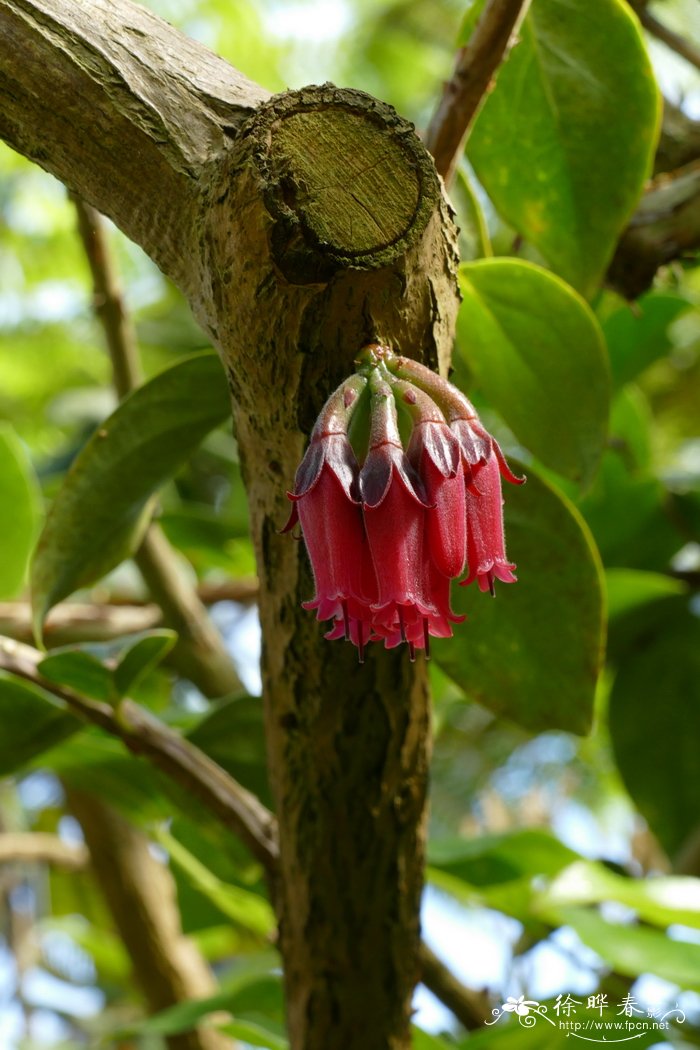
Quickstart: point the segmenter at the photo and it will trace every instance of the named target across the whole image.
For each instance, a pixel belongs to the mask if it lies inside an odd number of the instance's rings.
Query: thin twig
[[[421,981],[437,998],[447,1006],[466,1029],[471,1031],[480,1028],[491,1015],[489,1000],[485,993],[472,990],[464,986],[424,942],[420,944],[419,963],[421,971]]]
[[[132,752],[142,755],[174,781],[200,800],[222,823],[239,837],[270,874],[275,871],[278,855],[276,819],[256,797],[195,746],[130,700],[123,700],[116,709],[105,703],[85,697],[66,687],[60,687],[43,678],[37,667],[43,655],[30,646],[5,638],[0,638],[0,668],[31,682],[63,701],[73,714],[123,741]]]
[[[492,83],[493,77],[515,41],[518,29],[529,5],[529,0],[488,0],[485,8],[467,45],[460,50],[452,78],[444,86],[443,93],[426,133],[425,144],[434,157],[437,170],[449,185],[469,130]]]
[[[134,558],[154,598],[162,609],[165,622],[178,633],[178,643],[172,654],[182,675],[192,680],[206,696],[219,696],[240,691],[242,687],[232,659],[200,600],[181,572],[177,555],[158,526],[152,524]],[[95,310],[104,330],[113,370],[114,386],[121,398],[138,386],[141,379],[140,361],[134,328],[124,304],[117,274],[110,253],[102,218],[96,210],[77,197],[73,197],[78,217],[78,228],[93,278]]]
[[[644,6],[634,6],[641,23],[648,32],[662,42],[670,49],[696,68],[700,70],[700,49],[690,40],[671,29],[662,23]]]

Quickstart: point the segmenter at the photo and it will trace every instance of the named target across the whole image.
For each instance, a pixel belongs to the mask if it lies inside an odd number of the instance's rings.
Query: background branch
[[[488,0],[483,12],[467,45],[459,51],[454,72],[450,80],[445,83],[442,95],[425,135],[425,147],[432,153],[438,171],[449,186],[470,127],[478,112],[484,98],[490,89],[494,75],[515,42],[518,27],[529,6],[529,0]]]
[[[43,832],[0,832],[0,864],[17,863],[46,863],[73,870],[82,870],[88,863],[88,851],[80,844],[73,845],[65,842],[57,835]]]
[[[218,987],[209,968],[192,940],[183,934],[177,901],[175,882],[169,869],[152,855],[147,837],[97,798],[64,785],[68,807],[81,825],[90,853],[92,867],[151,1013],[156,1013],[179,1002],[212,996]],[[166,1037],[169,1050],[225,1050],[233,1045],[229,1039],[213,1029],[202,1026]]]
[[[423,942],[420,947],[419,960],[422,982],[455,1016],[467,1030],[473,1030],[481,1027],[487,1019],[491,1019],[491,1007],[488,997],[485,993],[472,990],[464,986],[429,947]]]
[[[176,553],[159,527],[151,523],[134,559],[153,597],[162,610],[164,623],[178,632],[178,640],[172,655],[173,662],[183,676],[193,681],[206,696],[215,697],[240,691],[242,687],[231,656],[196,593],[183,576]],[[124,304],[122,292],[106,238],[103,220],[96,210],[73,195],[78,217],[78,228],[93,278],[95,310],[103,328],[112,365],[114,386],[121,399],[126,396],[140,383],[142,374],[134,327]]]
[[[696,68],[700,70],[700,49],[689,39],[676,32],[658,20],[648,9],[645,3],[635,3],[633,6],[639,18],[641,23],[648,32],[662,42],[669,48]]]
[[[43,655],[28,645],[5,638],[0,638],[0,668],[27,680],[62,700],[74,715],[121,739],[132,752],[144,756],[169,777],[198,799],[230,830],[239,837],[270,874],[274,872],[278,853],[275,818],[256,797],[239,784],[205,754],[130,700],[123,700],[117,708],[82,696],[69,689],[57,686],[43,678],[37,668]]]

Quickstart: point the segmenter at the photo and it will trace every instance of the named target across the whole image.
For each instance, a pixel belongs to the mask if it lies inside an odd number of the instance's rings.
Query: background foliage
[[[604,284],[612,252],[644,188],[661,131],[659,98],[646,43],[623,0],[534,0],[517,45],[476,122],[453,194],[462,232],[464,294],[453,372],[507,452],[524,463],[528,485],[505,492],[508,548],[521,578],[492,603],[468,590],[453,595],[468,620],[453,640],[434,646],[435,739],[426,938],[493,1007],[518,994],[543,1001],[605,993],[612,1007],[628,994],[659,1011],[681,1002],[689,1019],[667,1039],[697,1045],[700,985],[700,442],[697,426],[700,397],[700,269],[692,256],[660,270],[653,286],[632,305]],[[211,605],[249,692],[210,702],[169,663],[174,636],[156,625],[107,641],[76,619],[58,646],[49,620],[42,674],[52,682],[109,704],[128,694],[181,732],[269,805],[259,691],[252,555],[243,487],[218,369],[180,296],[141,252],[112,229],[109,235],[149,383],[105,422],[117,405],[71,201],[52,179],[3,147],[0,153],[0,617],[2,633],[25,638],[28,562],[43,527],[33,567],[36,617],[70,593],[80,602],[142,610],[148,595],[129,555],[153,506],[190,584],[227,599]],[[214,968],[221,989],[215,997],[146,1019],[139,989],[92,874],[55,865],[7,864],[0,868],[4,912],[0,953],[0,1044],[74,1047],[119,1037],[149,1049],[206,1014],[244,1045],[285,1046],[279,973],[272,943],[274,921],[259,867],[205,810],[105,733],[77,721],[54,696],[4,674],[0,678],[0,832],[48,832],[70,845],[81,842],[69,792],[81,788],[113,805],[148,836],[176,881],[182,925]],[[424,128],[454,57],[484,5],[444,0],[344,0],[326,4],[152,0],[151,6],[273,91],[330,78],[377,94]],[[469,1036],[421,992],[419,1024],[443,1036],[416,1035],[416,1047],[552,1047],[551,1034],[500,1023]],[[651,56],[664,91],[693,115],[700,107],[698,72],[655,44]],[[696,0],[668,0],[652,10],[700,44]],[[106,457],[100,446],[105,432],[118,435]]]

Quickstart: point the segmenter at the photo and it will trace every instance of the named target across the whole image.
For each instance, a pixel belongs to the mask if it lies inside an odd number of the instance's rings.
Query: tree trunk
[[[389,343],[400,353],[447,366],[457,307],[455,229],[431,161],[412,129],[389,108],[361,93],[324,85],[262,102],[261,89],[246,88],[251,117],[240,130],[241,101],[227,102],[241,77],[220,62],[191,42],[181,44],[191,81],[180,76],[182,59],[169,26],[159,45],[157,20],[148,15],[148,45],[132,29],[142,14],[128,3],[98,0],[88,28],[68,0],[0,0],[0,37],[9,18],[14,46],[33,47],[33,82],[18,91],[1,71],[24,77],[3,45],[0,60],[0,102],[8,105],[0,127],[10,143],[38,160],[112,217],[178,281],[227,365],[260,575],[265,717],[270,770],[280,829],[280,863],[275,892],[287,992],[290,1040],[294,1050],[397,1050],[410,1046],[411,995],[418,975],[419,903],[422,884],[426,790],[430,740],[426,670],[422,657],[412,666],[405,651],[387,652],[373,644],[362,667],[352,646],[323,640],[323,628],[299,604],[313,593],[304,547],[278,532],[288,513],[286,495],[314,418],[331,389],[350,371],[357,352],[372,339]],[[146,138],[142,153],[170,171],[163,190],[144,166],[141,183],[110,188],[118,140],[133,148],[135,132],[121,129],[125,118]],[[59,91],[59,112],[49,109],[54,87],[45,70],[50,57],[79,77],[82,98]],[[79,122],[87,122],[93,103],[101,106],[97,135],[109,139],[113,151],[85,145]],[[178,114],[177,130],[153,122],[153,111]],[[135,65],[139,90],[124,98]],[[61,27],[44,32],[49,9]],[[202,68],[208,71],[207,91],[202,93]]]

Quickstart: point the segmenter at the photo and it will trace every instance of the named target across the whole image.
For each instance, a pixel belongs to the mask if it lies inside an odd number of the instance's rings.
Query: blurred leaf
[[[548,911],[548,918],[558,925],[566,925],[572,927],[584,943],[598,954],[615,972],[631,977],[652,973],[684,989],[700,991],[700,947],[695,943],[673,940],[660,931],[634,925],[624,925],[611,923],[602,918],[598,912],[588,908],[560,907]]]
[[[565,905],[595,904],[613,900],[632,909],[646,922],[664,928],[675,923],[700,929],[700,879],[680,876],[657,876],[635,879],[617,874],[599,862],[577,861],[559,873],[547,887],[536,894],[535,906],[541,913]]]
[[[250,1046],[266,1048],[270,1050],[288,1050],[289,1046],[288,1041],[256,1023],[244,1021],[234,1021],[217,1026],[218,1030],[223,1033],[243,1041]]]
[[[593,534],[605,566],[624,567],[661,571],[667,568],[670,558],[681,547],[683,540],[669,514],[668,495],[662,483],[655,477],[643,471],[631,471],[617,450],[604,453],[599,472],[592,486],[580,500],[578,506]]]
[[[119,696],[126,696],[137,683],[141,681],[148,672],[158,665],[173,647],[177,639],[177,633],[168,629],[161,629],[144,632],[124,654],[114,670],[114,680]]]
[[[602,578],[597,553],[586,527],[574,507],[543,480],[531,473],[525,486],[505,492],[505,523],[511,557],[521,566],[518,584],[501,587],[495,601],[470,588],[452,588],[456,611],[469,614],[468,622],[456,630],[457,638],[434,641],[434,655],[441,668],[463,688],[468,697],[534,731],[561,728],[582,734],[590,730],[595,689],[603,655],[603,609]]]
[[[608,600],[608,617],[610,622],[640,607],[660,599],[679,596],[687,592],[687,585],[671,576],[634,569],[607,569],[605,575]]]
[[[181,360],[128,396],[85,446],[71,468],[49,512],[32,565],[32,601],[37,634],[49,608],[76,589],[99,578],[134,550],[142,531],[149,498],[177,470],[209,431],[225,419],[230,411],[228,388],[221,364],[215,355],[204,353]]]
[[[518,438],[546,465],[568,477],[586,483],[594,474],[605,444],[609,406],[609,376],[604,344],[596,318],[584,301],[562,281],[533,264],[510,259],[494,259],[463,265],[459,275],[464,301],[459,317],[459,348],[491,404],[495,407]]]
[[[621,386],[631,381],[671,348],[671,342],[668,336],[668,329],[672,321],[690,307],[688,301],[681,296],[662,292],[653,291],[641,297],[633,304],[625,303],[602,322],[602,326],[609,350],[613,382],[615,386]]]
[[[547,875],[553,876],[577,859],[578,855],[558,840],[551,832],[539,829],[525,829],[505,834],[481,836],[471,839],[458,838],[430,840],[428,846],[428,863],[434,869],[439,869],[476,886],[481,886],[510,881],[525,876]]]
[[[620,233],[632,213],[650,171],[659,125],[660,98],[637,21],[623,0],[589,0],[583,5],[564,0],[534,0],[521,28],[519,42],[499,72],[494,90],[488,95],[469,138],[468,154],[479,178],[502,216],[543,254],[555,271],[588,297],[604,274]],[[464,36],[468,36],[481,5],[469,11]]]
[[[39,663],[38,669],[45,678],[57,685],[69,687],[79,693],[92,698],[109,702],[116,700],[115,686],[112,672],[94,655],[85,649],[71,647],[55,651]]]
[[[0,422],[0,506],[2,510],[0,517],[0,600],[12,599],[21,591],[24,584],[29,557],[34,543],[40,511],[40,495],[27,453],[12,428],[4,422]]]
[[[457,213],[457,221],[459,229],[459,248],[460,258],[465,262],[472,261],[481,258],[487,258],[493,255],[488,229],[481,205],[473,187],[470,176],[465,167],[460,165],[456,170],[454,183],[450,189],[450,199]]]
[[[172,863],[177,865],[199,891],[203,894],[222,912],[237,924],[262,936],[269,936],[275,928],[276,922],[273,910],[269,902],[257,894],[234,885],[223,882],[171,835],[163,829],[158,829],[156,833],[157,841],[168,851]]]
[[[82,729],[82,723],[66,712],[63,706],[46,692],[18,678],[0,671],[0,763],[0,777],[20,769],[31,761]]]
[[[412,1046],[413,1050],[454,1050],[455,1045],[453,1041],[448,1042],[432,1034],[421,1029],[414,1025],[412,1028]]]
[[[268,782],[262,700],[258,697],[244,696],[224,699],[212,705],[195,726],[187,731],[187,738],[269,806],[272,800]]]
[[[688,613],[686,600],[666,604],[663,622],[639,637],[637,647],[619,667],[610,696],[609,723],[615,758],[626,787],[638,808],[672,858],[700,824],[700,620]]]

